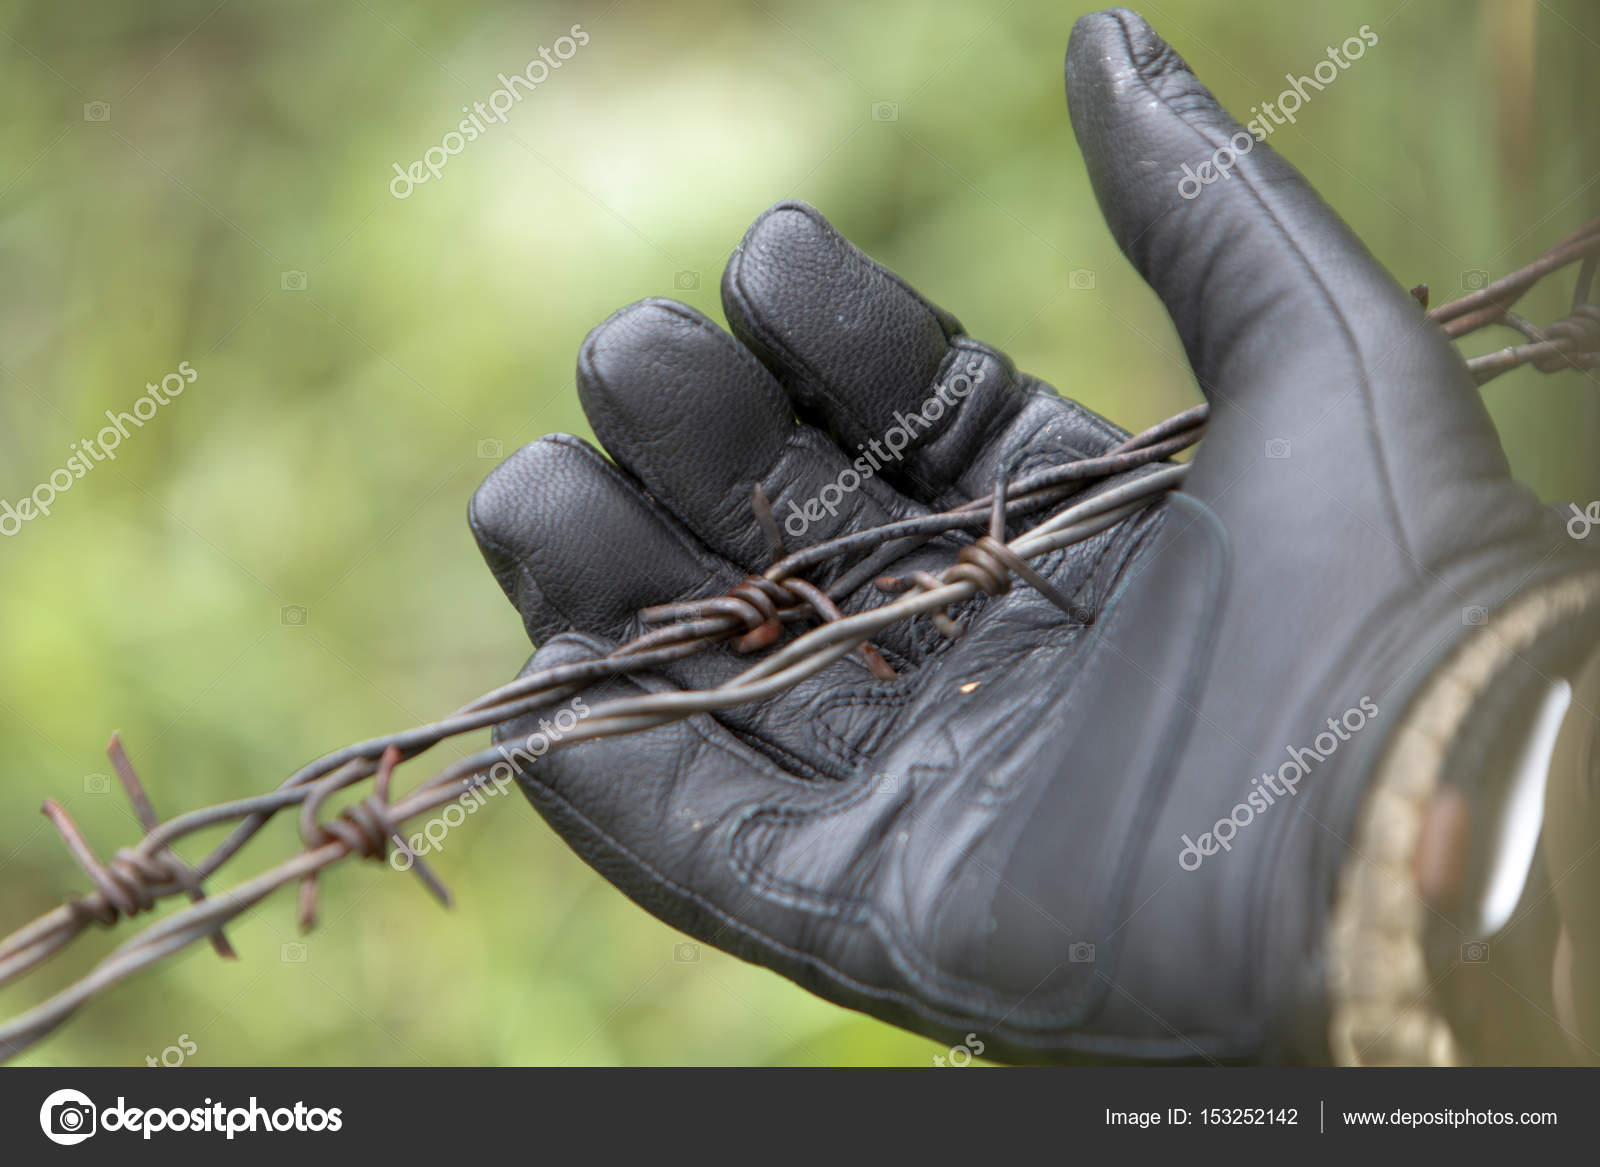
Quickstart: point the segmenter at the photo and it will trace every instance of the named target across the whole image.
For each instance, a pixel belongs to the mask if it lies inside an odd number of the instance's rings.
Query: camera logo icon
[[[1468,292],[1479,291],[1487,287],[1490,282],[1490,277],[1487,271],[1479,269],[1471,269],[1463,272],[1461,276],[1461,286],[1463,290]]]
[[[92,101],[84,104],[83,109],[83,120],[87,122],[108,122],[111,117],[111,107],[109,103],[102,101]]]
[[[1266,440],[1265,447],[1265,458],[1272,460],[1288,460],[1291,456],[1291,444],[1288,439],[1280,438]]]
[[[40,1110],[40,1125],[45,1136],[58,1145],[77,1145],[97,1132],[97,1111],[94,1103],[83,1093],[68,1088],[52,1092],[44,1101]]]
[[[286,605],[280,611],[280,619],[282,624],[286,626],[306,626],[308,618],[308,613],[306,607],[299,605]]]
[[[699,289],[701,285],[700,273],[695,270],[684,269],[674,273],[674,289],[680,291],[694,291]]]
[[[701,951],[699,945],[687,942],[682,942],[675,945],[673,949],[673,960],[677,963],[699,963]]]
[[[1069,946],[1068,953],[1068,959],[1070,963],[1094,963],[1096,956],[1096,947],[1093,943],[1083,942],[1076,942]]]
[[[893,122],[899,119],[899,103],[888,101],[876,101],[871,106],[871,119],[876,122]]]
[[[1097,283],[1096,271],[1089,269],[1077,269],[1069,272],[1069,286],[1071,290],[1094,290]]]
[[[1462,622],[1464,626],[1473,627],[1478,627],[1487,625],[1488,613],[1484,607],[1477,605],[1473,605],[1462,608]]]
[[[1461,959],[1463,963],[1474,964],[1488,963],[1490,955],[1490,945],[1484,941],[1469,941],[1461,945]]]
[[[893,795],[898,790],[898,783],[893,775],[884,774],[879,776],[875,784],[875,793],[882,795]]]
[[[307,287],[307,276],[305,272],[300,270],[290,270],[280,273],[280,284],[281,290],[288,292],[304,292]]]
[[[308,955],[307,945],[303,942],[292,941],[283,943],[280,947],[280,960],[285,963],[306,963]]]
[[[502,440],[495,438],[483,438],[477,442],[477,459],[488,461],[497,461],[502,459],[504,455],[504,444]]]
[[[84,793],[89,794],[107,794],[110,790],[110,777],[104,773],[85,774],[83,785]]]

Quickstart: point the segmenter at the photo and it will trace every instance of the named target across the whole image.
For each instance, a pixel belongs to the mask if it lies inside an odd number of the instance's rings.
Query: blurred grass
[[[120,797],[92,793],[107,731],[119,726],[164,813],[263,789],[326,748],[435,715],[513,674],[527,653],[518,623],[479,561],[462,514],[492,455],[555,429],[588,433],[572,390],[572,356],[588,327],[632,298],[674,293],[717,319],[721,262],[759,210],[785,196],[813,201],[849,236],[1068,394],[1135,429],[1197,399],[1166,317],[1107,237],[1076,154],[1061,97],[1061,53],[1082,3],[678,4],[162,3],[126,6],[0,3],[0,265],[0,497],[18,499],[158,378],[189,360],[199,380],[0,550],[0,922],[20,923],[84,884],[36,808],[47,795],[62,798],[105,854],[137,833]],[[779,978],[706,950],[693,964],[673,960],[678,937],[603,885],[523,805],[505,805],[451,834],[439,865],[459,904],[444,914],[408,880],[353,866],[325,880],[323,922],[296,962],[290,896],[271,901],[232,932],[244,959],[224,965],[202,947],[115,990],[24,1062],[138,1064],[188,1035],[196,1063],[929,1063],[938,1046],[817,1001]],[[1508,271],[1596,212],[1600,150],[1580,85],[1600,60],[1600,14],[1585,0],[1279,5],[1168,0],[1142,9],[1237,113],[1273,95],[1366,22],[1381,43],[1274,137],[1402,281],[1457,295],[1464,271]],[[1595,380],[1520,372],[1486,393],[1517,472],[1549,499],[1600,498]],[[387,193],[393,162],[405,165],[575,22],[592,42],[404,202]],[[283,823],[242,857],[257,866],[295,844]],[[1566,280],[1528,303],[1536,320],[1560,313]],[[31,985],[0,992],[0,1015],[23,1009],[43,990]],[[86,952],[64,956],[52,977],[87,966]],[[897,103],[897,121],[873,120],[876,102]],[[83,119],[94,101],[110,103],[109,121]]]

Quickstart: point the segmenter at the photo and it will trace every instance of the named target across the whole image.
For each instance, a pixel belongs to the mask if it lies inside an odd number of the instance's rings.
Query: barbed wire
[[[893,680],[894,669],[872,645],[872,639],[893,624],[925,615],[947,637],[961,634],[950,608],[980,594],[1003,594],[1018,576],[1080,624],[1092,619],[1028,562],[1088,539],[1146,508],[1182,484],[1190,466],[1169,460],[1202,439],[1209,408],[1200,404],[1129,438],[1104,455],[1066,462],[1011,479],[998,475],[989,494],[939,513],[892,522],[788,552],[761,487],[752,490],[751,511],[769,541],[772,565],[721,595],[664,604],[638,614],[649,630],[601,657],[544,668],[493,689],[441,720],[346,746],[305,765],[272,791],[160,820],[118,735],[112,735],[107,754],[146,834],[103,862],[64,807],[51,798],[42,807],[96,890],[70,899],[0,941],[0,987],[37,969],[93,926],[111,927],[178,895],[192,901],[121,944],[83,976],[0,1027],[0,1061],[8,1060],[48,1035],[84,1004],[140,970],[203,939],[226,959],[236,955],[223,927],[277,890],[298,883],[300,927],[314,926],[319,874],[347,857],[386,859],[392,848],[435,898],[449,906],[448,888],[406,841],[401,825],[486,785],[496,764],[513,764],[502,745],[469,753],[398,797],[392,789],[396,768],[446,740],[507,722],[578,695],[595,682],[663,666],[724,642],[743,653],[774,650],[728,681],[711,689],[660,692],[593,703],[590,714],[550,743],[551,748],[640,730],[768,698],[854,653],[876,678]],[[1529,342],[1467,362],[1479,384],[1525,363],[1544,371],[1595,368],[1600,358],[1600,313],[1589,300],[1600,241],[1598,218],[1523,269],[1428,313],[1454,340],[1495,323],[1518,329]],[[203,885],[274,817],[295,806],[304,849],[255,876],[214,895]],[[1572,315],[1540,330],[1510,311],[1536,282],[1574,262],[1582,264]],[[909,551],[944,536],[967,540],[943,571],[887,574]],[[203,859],[191,865],[175,849],[179,840],[230,823],[234,828]],[[848,616],[837,603],[869,582],[893,600]],[[862,557],[823,589],[801,575],[829,561]],[[325,818],[321,813],[331,797],[372,779],[369,792]],[[1009,541],[1009,524],[1046,514]],[[779,647],[786,624],[812,625]],[[1097,483],[1105,489],[1072,501]]]
[[[1600,306],[1592,301],[1597,266],[1600,262],[1600,217],[1581,226],[1530,265],[1427,313],[1451,339],[1459,339],[1485,328],[1498,325],[1516,330],[1527,341],[1467,360],[1468,367],[1479,385],[1527,364],[1546,374],[1569,370],[1585,371],[1600,368]],[[1569,315],[1541,329],[1511,310],[1518,301],[1542,279],[1574,263],[1580,266]],[[1427,308],[1427,285],[1421,285],[1412,291]]]

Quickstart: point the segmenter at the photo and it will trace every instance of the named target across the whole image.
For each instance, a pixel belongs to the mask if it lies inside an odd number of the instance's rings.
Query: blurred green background
[[[11,928],[86,885],[37,808],[57,796],[106,856],[139,833],[100,749],[118,727],[164,814],[265,789],[326,748],[439,715],[514,674],[528,651],[518,621],[479,560],[463,518],[469,493],[502,453],[549,430],[588,433],[573,391],[572,358],[588,327],[628,300],[674,293],[719,320],[719,270],[750,220],[775,200],[798,196],[1024,366],[1134,430],[1198,399],[1165,315],[1108,239],[1075,150],[1062,98],[1061,57],[1080,3],[736,3],[158,2],[133,7],[71,2],[0,5],[0,499],[21,498],[145,388],[187,360],[199,379],[0,549],[0,924]],[[322,925],[298,947],[292,894],[279,894],[230,931],[243,959],[223,964],[202,946],[112,991],[22,1062],[137,1064],[177,1047],[191,1064],[931,1064],[940,1047],[814,999],[776,976],[706,950],[696,963],[673,959],[680,937],[607,888],[517,799],[452,832],[435,864],[458,898],[444,913],[407,877],[351,863],[324,880]],[[1340,0],[1314,5],[1165,0],[1142,10],[1237,113],[1270,98],[1365,23],[1381,42],[1270,141],[1307,173],[1399,279],[1449,299],[1474,272],[1517,268],[1600,207],[1593,87],[1600,56],[1600,9],[1590,0]],[[1600,384],[1521,371],[1486,392],[1516,470],[1547,499],[1600,499]],[[411,162],[575,23],[591,41],[405,201],[390,195],[393,164]],[[0,1015],[17,1012],[110,947],[99,933],[32,982],[0,991]],[[243,854],[240,871],[258,870],[297,843],[285,822]],[[1567,277],[1527,302],[1534,320],[1559,316],[1572,285]]]

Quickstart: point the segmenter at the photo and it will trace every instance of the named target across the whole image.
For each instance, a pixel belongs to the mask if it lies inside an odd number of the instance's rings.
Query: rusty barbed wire
[[[318,873],[346,857],[385,858],[394,846],[432,895],[449,905],[449,891],[406,842],[400,825],[484,785],[495,764],[510,764],[499,745],[460,758],[400,798],[391,797],[395,767],[447,739],[505,722],[576,695],[596,680],[660,666],[726,640],[746,653],[776,644],[784,624],[815,619],[816,625],[716,689],[653,694],[594,703],[590,714],[551,746],[633,731],[771,696],[855,651],[878,678],[893,679],[893,669],[870,645],[870,637],[896,621],[944,609],[981,592],[1005,592],[1018,563],[1027,578],[1040,579],[1024,560],[1079,542],[1121,521],[1180,484],[1188,466],[1159,464],[1200,439],[1208,410],[1199,405],[1128,439],[1106,455],[1069,462],[1019,478],[1003,490],[942,513],[896,522],[784,554],[780,536],[772,540],[776,563],[722,595],[646,609],[640,620],[651,629],[603,657],[543,669],[493,690],[437,722],[345,747],[304,766],[274,791],[197,810],[160,823],[118,736],[107,749],[146,835],[103,863],[63,807],[49,799],[43,808],[94,887],[0,941],[0,986],[33,971],[94,924],[109,927],[178,894],[194,901],[123,943],[82,978],[0,1027],[0,1061],[11,1058],[49,1033],[88,1000],[135,972],[203,938],[231,957],[222,926],[279,888],[299,883],[301,927],[314,924]],[[912,546],[944,534],[985,529],[958,563],[909,595],[856,615],[844,615],[835,602],[856,588],[862,566],[876,576],[882,551]],[[219,894],[207,895],[202,885],[275,815],[297,805],[304,851]],[[1067,508],[1006,544],[1005,523],[1063,503],[1088,484],[1132,473],[1132,477]],[[174,843],[197,831],[228,823],[237,825],[203,860],[191,865],[175,852]],[[873,553],[824,591],[798,574],[831,559],[870,549]],[[332,796],[372,777],[371,792],[324,820],[318,813]],[[751,504],[759,522],[776,532],[765,498],[756,491]]]
[[[1511,346],[1468,360],[1467,365],[1479,385],[1527,364],[1546,374],[1569,370],[1585,371],[1600,368],[1600,306],[1591,300],[1600,253],[1600,217],[1586,223],[1527,266],[1427,313],[1451,339],[1458,339],[1495,324],[1520,332],[1527,343]],[[1573,264],[1580,265],[1569,315],[1541,328],[1511,310],[1530,289],[1547,276]],[[1412,291],[1427,308],[1427,285],[1421,285]]]
[[[117,947],[82,977],[0,1027],[0,1063],[43,1039],[94,996],[188,945],[206,939],[223,958],[235,956],[223,927],[277,890],[298,884],[300,926],[314,926],[319,873],[348,857],[386,859],[392,845],[431,895],[447,906],[452,900],[446,886],[405,840],[401,825],[484,786],[497,764],[514,765],[502,745],[472,752],[395,798],[392,788],[396,768],[448,739],[498,725],[576,696],[595,681],[659,667],[723,642],[744,653],[774,651],[714,689],[655,693],[601,702],[550,747],[641,730],[773,696],[852,653],[880,681],[897,675],[870,640],[889,625],[924,614],[947,637],[961,634],[951,608],[977,595],[1004,593],[1017,575],[1079,623],[1093,620],[1027,562],[1107,530],[1180,486],[1190,467],[1168,461],[1203,437],[1209,407],[1200,404],[1133,436],[1106,454],[1056,465],[1010,480],[998,474],[991,493],[940,513],[888,523],[789,552],[762,489],[752,490],[751,512],[768,539],[772,565],[721,595],[657,605],[638,614],[647,631],[604,656],[542,669],[490,691],[441,720],[343,747],[303,766],[274,790],[160,820],[117,734],[111,737],[107,754],[146,834],[104,863],[62,805],[50,798],[42,808],[96,890],[73,897],[0,941],[0,987],[40,967],[92,926],[111,927],[179,894],[192,901]],[[1600,221],[1596,219],[1517,272],[1427,314],[1454,340],[1495,323],[1517,328],[1530,342],[1466,362],[1480,384],[1524,363],[1546,371],[1595,368],[1600,356],[1600,314],[1589,299],[1600,242]],[[304,850],[215,895],[203,885],[274,817],[295,806]],[[1510,310],[1538,280],[1574,262],[1582,263],[1572,315],[1538,330]],[[968,537],[949,568],[900,578],[887,570],[909,552],[940,536]],[[174,847],[193,833],[229,823],[235,826],[201,861],[190,864]],[[1008,541],[1007,524],[1066,504],[1087,486],[1126,475],[1126,480],[1067,506]],[[869,583],[896,600],[847,616],[837,603]],[[824,590],[800,575],[824,563],[862,554]],[[330,798],[371,778],[371,790],[327,819],[319,814]],[[778,648],[785,624],[814,624]]]

